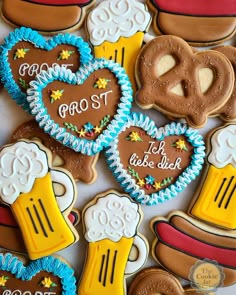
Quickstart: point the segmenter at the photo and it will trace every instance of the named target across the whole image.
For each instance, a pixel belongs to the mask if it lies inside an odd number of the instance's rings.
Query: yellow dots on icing
[[[51,100],[51,104],[52,103],[57,100],[60,100],[63,94],[64,90],[52,90],[50,96]]]
[[[15,53],[14,60],[17,59],[21,58],[25,58],[26,53],[30,50],[26,48],[18,48]]]
[[[70,56],[74,53],[74,51],[64,50],[62,50],[59,55],[58,60],[68,60]]]

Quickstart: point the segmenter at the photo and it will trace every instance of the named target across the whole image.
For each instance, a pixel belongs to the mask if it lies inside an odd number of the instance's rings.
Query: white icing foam
[[[145,31],[150,21],[151,16],[146,9],[144,4],[138,2],[134,0],[104,0],[95,8],[89,13],[87,21],[87,27],[90,37],[90,41],[94,46],[102,44],[104,41],[115,42],[122,36],[125,37],[129,37],[133,35],[139,31]]]
[[[122,196],[118,196],[114,193],[110,193],[104,197],[98,199],[96,204],[93,205],[86,210],[84,214],[84,221],[86,229],[85,237],[88,242],[93,242],[105,239],[109,239],[115,242],[119,241],[123,237],[130,238],[135,236],[137,229],[138,224],[140,220],[140,214],[138,210],[138,205],[130,200],[128,197]]]
[[[208,161],[213,165],[218,168],[220,168],[224,167],[229,164],[232,164],[236,169],[236,125],[231,124],[224,128],[222,128],[216,131],[211,138],[211,142],[212,150],[208,157]]]
[[[9,204],[15,203],[14,202],[21,193],[28,193],[32,189],[34,182],[36,178],[40,178],[46,175],[48,171],[48,167],[47,156],[45,152],[39,148],[37,144],[30,142],[31,143],[20,141],[16,143],[5,147],[1,150],[0,155],[0,192],[2,200]]]

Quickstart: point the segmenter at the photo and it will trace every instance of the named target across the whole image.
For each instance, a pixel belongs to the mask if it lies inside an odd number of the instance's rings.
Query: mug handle
[[[126,265],[125,273],[126,275],[130,275],[134,273],[140,269],[145,263],[148,255],[148,246],[144,239],[140,236],[139,235],[135,235],[133,243],[133,245],[137,248],[138,252],[138,256],[136,260],[134,261],[128,261]]]
[[[57,202],[61,212],[63,212],[69,208],[73,204],[75,196],[75,188],[72,179],[65,173],[63,171],[51,169],[50,171],[51,175],[51,178],[53,183],[57,183],[63,185],[65,188],[65,192],[63,195],[57,196],[56,195]]]

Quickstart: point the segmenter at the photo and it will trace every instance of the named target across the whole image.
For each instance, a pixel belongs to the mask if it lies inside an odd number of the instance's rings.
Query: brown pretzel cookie
[[[2,7],[2,17],[5,22],[9,23],[14,26],[22,26],[29,27],[47,34],[57,33],[61,31],[71,31],[79,28],[83,23],[87,11],[95,2],[95,0],[25,0],[3,0]]]
[[[215,287],[225,287],[236,283],[236,262],[235,258],[236,248],[236,239],[235,232],[222,230],[216,228],[205,224],[190,217],[182,211],[175,211],[170,213],[167,218],[159,217],[152,220],[151,227],[156,237],[152,246],[152,255],[162,266],[175,275],[196,284],[194,275],[196,275],[195,271],[200,265],[207,264],[207,268],[213,268],[213,270],[216,275]]]
[[[234,82],[234,87],[231,96],[225,105],[218,110],[217,111],[216,113],[219,114],[222,119],[227,122],[236,120],[236,79]],[[232,46],[220,46],[213,48],[213,49],[220,52],[226,56],[228,58],[232,65],[234,70],[235,78],[236,76],[236,48]]]
[[[73,176],[75,180],[79,180],[90,183],[96,180],[97,174],[95,167],[98,157],[98,155],[94,156],[88,156],[74,151],[58,142],[47,134],[40,128],[35,120],[31,120],[26,122],[21,125],[14,131],[10,141],[13,142],[19,139],[24,138],[29,139],[36,138],[42,141],[45,146],[50,149],[52,153],[52,157],[53,165],[62,167],[70,171]]]
[[[222,43],[226,40],[230,38],[235,34],[236,22],[236,6],[234,0],[197,0],[187,0],[189,1],[181,0],[176,1],[156,0],[146,0],[149,7],[154,14],[153,21],[153,26],[154,30],[158,35],[169,34],[178,36],[184,39],[189,43],[195,46],[204,46]]]
[[[189,286],[183,288],[181,284],[177,278],[173,275],[163,269],[154,267],[150,267],[142,270],[138,273],[132,281],[128,290],[128,295],[143,295],[141,294],[150,295],[156,294],[165,295],[198,295],[205,294]]]
[[[145,109],[153,107],[167,115],[173,116],[179,118],[185,118],[190,126],[198,128],[202,127],[206,122],[208,116],[212,114],[224,104],[229,98],[233,90],[234,72],[230,61],[221,53],[209,50],[205,51],[193,52],[191,47],[181,38],[174,36],[161,36],[153,39],[142,48],[137,60],[136,66],[137,80],[140,88],[136,95],[136,101],[139,106]]]

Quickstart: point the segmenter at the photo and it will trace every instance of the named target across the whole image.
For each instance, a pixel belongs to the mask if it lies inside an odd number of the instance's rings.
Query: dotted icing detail
[[[35,80],[31,81],[30,84],[31,88],[27,89],[27,99],[31,108],[31,112],[35,117],[37,122],[39,122],[39,126],[44,129],[44,131],[60,142],[64,145],[69,147],[76,151],[90,156],[98,153],[112,141],[126,121],[132,107],[133,93],[130,81],[124,69],[118,64],[110,60],[102,59],[95,59],[85,65],[81,66],[79,70],[76,73],[72,73],[69,69],[65,69],[58,66],[51,68],[47,71],[43,71],[36,76]],[[56,80],[63,81],[72,85],[81,84],[95,71],[99,69],[105,69],[103,68],[109,69],[117,78],[122,95],[119,103],[117,107],[117,111],[114,117],[96,139],[97,140],[89,140],[84,138],[80,138],[69,133],[66,128],[61,127],[51,119],[46,107],[45,107],[42,98],[42,89],[46,87],[50,83]]]
[[[37,32],[29,28],[21,27],[12,32],[5,38],[3,43],[0,47],[0,53],[1,57],[0,62],[0,75],[2,82],[12,98],[16,101],[16,103],[22,107],[27,111],[30,112],[30,108],[29,107],[26,98],[26,93],[22,92],[18,84],[14,80],[12,72],[10,65],[8,61],[8,56],[9,52],[18,42],[23,41],[29,42],[33,44],[36,48],[40,48],[49,51],[59,45],[65,44],[66,45],[71,45],[77,47],[80,54],[80,63],[84,64],[90,61],[93,57],[91,53],[91,49],[87,43],[80,37],[68,34],[59,34],[53,37],[47,41],[44,37]]]
[[[43,258],[32,261],[30,263],[28,266],[24,266],[22,262],[15,256],[9,253],[4,254],[0,254],[0,269],[6,271],[11,272],[18,279],[27,281],[32,279],[35,275],[41,271],[45,271],[51,273],[55,276],[59,277],[61,279],[62,291],[63,295],[76,295],[76,280],[73,269],[59,259],[52,256],[43,257]]]
[[[185,124],[173,122],[162,127],[158,128],[155,126],[155,122],[148,117],[140,113],[131,113],[126,124],[123,125],[119,133],[123,132],[128,128],[132,126],[140,127],[152,138],[159,140],[163,140],[165,137],[173,135],[183,135],[187,138],[189,143],[194,147],[190,165],[184,170],[174,183],[163,189],[157,192],[149,194],[146,194],[144,190],[137,185],[135,180],[129,172],[125,169],[121,163],[118,148],[118,137],[116,137],[106,150],[105,153],[107,163],[113,174],[116,179],[124,189],[134,199],[142,204],[151,205],[162,203],[174,197],[179,193],[184,190],[189,183],[196,178],[202,168],[204,162],[205,152],[205,145],[202,136],[195,130],[189,127]]]

